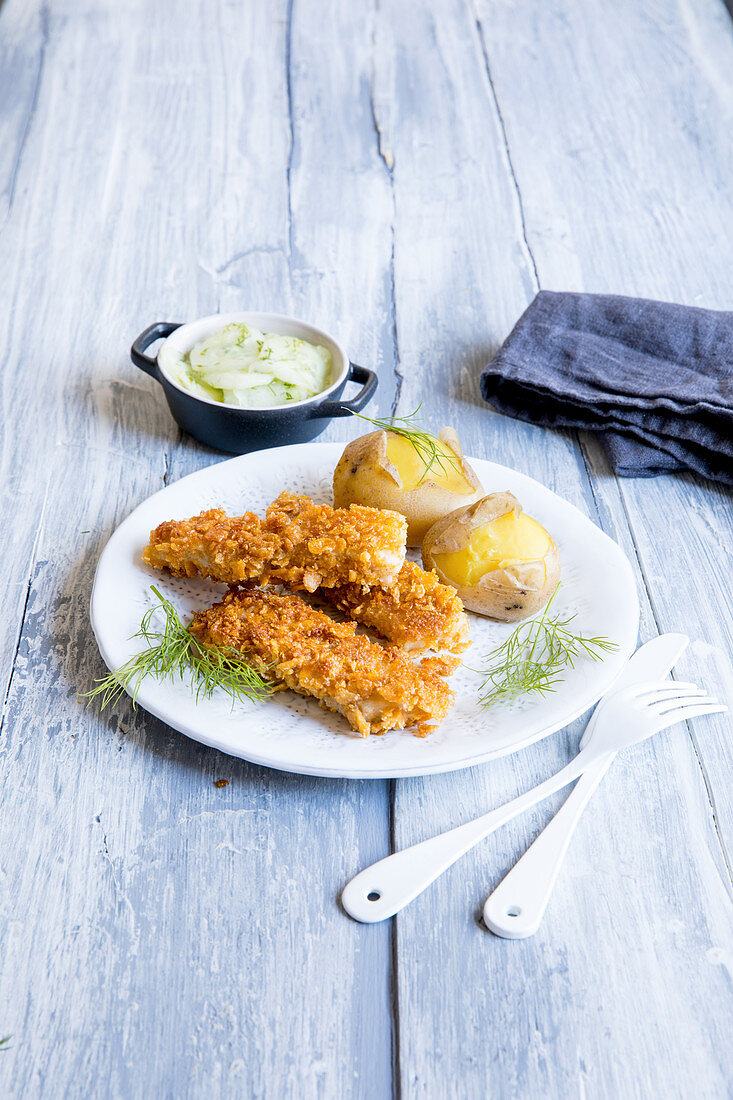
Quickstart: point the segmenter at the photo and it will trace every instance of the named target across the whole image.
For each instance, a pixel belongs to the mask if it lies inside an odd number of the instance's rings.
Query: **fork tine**
[[[685,691],[689,689],[699,690],[698,685],[692,682],[688,682],[668,680],[662,680],[655,682],[649,682],[637,685],[636,696],[641,699],[645,698],[649,694],[662,690],[677,690],[681,692]]]
[[[658,717],[656,730],[659,731],[678,722],[688,720],[698,716],[728,712],[728,707],[722,704],[716,702],[714,703],[699,704],[682,706],[675,710],[664,714]]]
[[[670,698],[680,698],[705,694],[704,690],[694,684],[672,682],[652,689],[648,689],[638,695],[637,700],[644,706]]]
[[[653,713],[659,716],[664,716],[680,706],[685,706],[715,704],[719,703],[718,699],[710,696],[704,692],[700,691],[697,695],[693,696],[677,697],[671,697],[657,701],[652,702],[648,705],[648,709]]]

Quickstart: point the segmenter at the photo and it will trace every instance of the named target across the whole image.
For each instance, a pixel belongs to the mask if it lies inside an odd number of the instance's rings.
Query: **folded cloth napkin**
[[[669,303],[611,295],[539,292],[481,377],[482,397],[501,413],[539,425],[599,431],[615,472],[623,477],[648,477],[674,470],[688,470],[733,485],[733,312],[721,312]]]

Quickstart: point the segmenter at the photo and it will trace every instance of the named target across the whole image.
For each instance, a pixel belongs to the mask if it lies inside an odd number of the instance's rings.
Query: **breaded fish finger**
[[[316,697],[324,707],[342,714],[354,729],[364,736],[397,728],[413,727],[421,737],[441,721],[453,701],[453,693],[444,680],[431,669],[414,664],[395,647],[380,645],[357,633],[354,623],[338,623],[294,594],[280,594],[272,590],[252,587],[230,591],[221,603],[196,615],[190,629],[202,644],[235,647],[262,672],[300,694]]]
[[[283,493],[271,504],[264,521],[252,513],[230,518],[222,509],[212,509],[190,519],[166,521],[153,530],[142,557],[155,568],[165,569],[177,576],[197,576],[232,584],[254,581],[262,584],[279,582],[294,590],[305,589],[311,592],[320,586],[354,583],[362,585],[390,584],[398,574],[405,557],[406,521],[401,514],[354,505],[338,510],[314,503],[307,497]]]
[[[356,584],[323,589],[321,594],[330,603],[356,621],[375,630],[385,638],[409,651],[432,649],[460,653],[470,645],[469,624],[462,602],[454,589],[440,582],[435,572],[423,570],[417,563],[405,562],[392,586],[386,587],[376,586],[368,589]]]

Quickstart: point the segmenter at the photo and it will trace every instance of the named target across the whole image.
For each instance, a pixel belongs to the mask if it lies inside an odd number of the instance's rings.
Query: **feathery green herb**
[[[150,587],[160,602],[146,612],[134,637],[144,638],[147,647],[121,667],[104,678],[96,681],[94,687],[82,696],[88,700],[101,699],[101,710],[116,702],[124,691],[129,691],[135,706],[142,681],[148,676],[161,679],[178,677],[183,680],[185,672],[191,672],[193,694],[197,702],[202,698],[208,698],[219,688],[234,701],[245,699],[257,700],[272,693],[272,686],[231,647],[203,647],[182,622],[172,604],[164,598],[155,586]],[[153,618],[162,612],[165,619],[160,629],[154,629]]]
[[[418,484],[423,482],[432,468],[436,465],[444,476],[448,475],[450,466],[462,474],[462,467],[458,458],[446,454],[440,449],[441,441],[435,436],[421,428],[415,418],[422,405],[422,401],[413,412],[404,417],[393,416],[390,420],[368,417],[358,413],[352,414],[377,428],[407,439],[423,463],[425,467]]]
[[[563,618],[558,614],[550,617],[549,610],[557,592],[557,588],[539,618],[520,624],[504,643],[485,656],[486,665],[480,671],[484,679],[480,689],[479,701],[485,708],[527,693],[536,693],[544,696],[555,689],[567,668],[573,668],[577,658],[601,659],[603,653],[617,648],[616,644],[604,637],[590,637],[574,633],[570,628],[575,616]]]
[[[0,1039],[0,1052],[5,1051],[12,1049],[8,1044],[12,1037],[10,1035]]]

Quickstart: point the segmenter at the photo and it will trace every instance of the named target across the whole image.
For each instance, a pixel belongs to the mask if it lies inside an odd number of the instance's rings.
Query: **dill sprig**
[[[138,631],[132,637],[142,637],[148,646],[119,668],[102,679],[95,681],[95,686],[82,696],[90,702],[98,697],[102,710],[116,702],[123,692],[129,691],[135,708],[142,681],[148,676],[161,679],[178,677],[183,680],[185,672],[190,672],[195,700],[211,697],[215,689],[220,689],[234,701],[245,699],[257,700],[270,694],[273,689],[261,675],[245,661],[240,653],[232,647],[203,647],[182,622],[172,604],[155,587],[150,585],[159,602],[145,613]],[[162,611],[165,618],[160,629],[153,628],[153,618]]]
[[[555,689],[567,668],[573,668],[578,658],[601,659],[603,653],[616,649],[617,645],[604,637],[589,637],[572,631],[570,627],[576,616],[548,615],[557,591],[557,587],[541,616],[518,626],[505,642],[485,656],[486,666],[480,671],[484,678],[480,690],[479,701],[484,708],[514,698],[522,694],[535,693],[544,696]]]
[[[9,1035],[3,1038],[0,1038],[0,1052],[5,1051],[12,1049],[8,1044],[12,1036]]]
[[[422,484],[432,468],[436,465],[444,476],[448,475],[450,466],[462,474],[462,468],[458,458],[445,454],[440,448],[442,441],[435,436],[421,428],[415,418],[422,405],[422,401],[413,412],[404,417],[393,416],[390,420],[369,417],[359,413],[352,413],[377,428],[407,439],[423,463],[425,468],[417,484]]]

